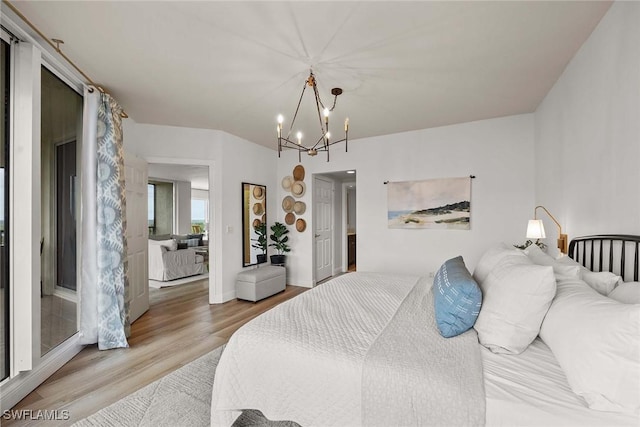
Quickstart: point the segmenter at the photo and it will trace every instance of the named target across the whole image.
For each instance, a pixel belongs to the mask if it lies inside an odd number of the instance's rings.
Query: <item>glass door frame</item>
[[[0,254],[4,268],[0,273],[4,282],[4,287],[1,291],[5,306],[3,315],[4,330],[0,331],[4,344],[4,354],[1,354],[3,366],[0,382],[10,377],[12,372],[11,361],[12,348],[11,331],[12,331],[10,314],[11,304],[10,263],[10,197],[9,190],[11,183],[10,179],[11,137],[11,125],[13,114],[12,108],[13,90],[13,74],[12,70],[14,61],[11,36],[4,29],[0,29],[0,41],[7,44],[6,57],[7,64],[6,77],[6,91],[8,95],[8,101],[6,105],[5,116],[0,118],[4,121],[5,133],[0,142],[3,146],[4,152],[4,198],[3,203],[4,227],[2,239],[3,250]],[[4,92],[0,96],[4,97]]]
[[[76,143],[76,199],[75,213],[76,233],[76,292],[72,291],[63,287],[58,286],[57,281],[57,262],[53,261],[53,267],[52,272],[54,279],[53,291],[56,296],[76,303],[76,333],[57,344],[62,345],[65,341],[78,334],[80,322],[80,300],[79,295],[81,284],[82,233],[81,218],[81,177],[82,171],[81,167],[84,117],[80,127],[80,133],[76,135],[75,139]],[[45,69],[67,86],[70,89],[76,92],[83,100],[83,110],[84,108],[84,86],[73,81],[60,71],[56,63],[51,62],[43,54],[40,65],[41,69]],[[55,209],[53,211],[53,236],[57,241],[56,216]],[[71,142],[71,140],[56,141],[53,145],[54,147],[53,155],[55,161],[55,148],[59,145]],[[43,354],[38,350],[41,359],[47,357],[55,348],[55,347]],[[37,348],[41,348],[41,337],[42,331],[39,331]],[[54,160],[54,178],[56,168]],[[54,197],[58,192],[54,190]]]

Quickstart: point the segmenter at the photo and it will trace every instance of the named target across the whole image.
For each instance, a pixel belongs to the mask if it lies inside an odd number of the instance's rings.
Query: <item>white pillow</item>
[[[536,245],[532,244],[523,251],[534,264],[541,265],[552,266],[556,276],[567,276],[575,278],[580,278],[580,268],[579,264],[572,265],[559,262],[552,257],[545,253]]]
[[[591,409],[606,411],[627,412],[638,412],[640,408],[640,305],[630,304],[623,304],[599,294],[583,281],[576,279],[568,279],[558,281],[557,294],[544,320],[539,336],[550,348],[566,375],[569,385],[574,392],[584,398]]]
[[[586,282],[590,286],[601,294],[606,296],[613,290],[618,283],[622,281],[621,277],[609,272],[593,272],[580,264],[578,262],[567,256],[556,259],[556,263],[572,266],[578,266],[580,270],[579,278]]]
[[[149,244],[153,245],[157,245],[164,246],[169,251],[173,251],[177,250],[177,242],[175,239],[171,239],[159,241],[150,239]]]
[[[555,260],[556,263],[561,264],[578,267],[581,271],[590,271],[585,267],[581,265],[581,264],[570,257],[566,255],[561,256]]]
[[[489,249],[485,252],[475,268],[473,275],[473,277],[476,281],[479,284],[484,281],[495,266],[503,257],[519,253],[519,251],[502,243]]]
[[[543,265],[554,265],[555,259],[542,251],[536,244],[532,244],[524,249],[523,253],[524,252],[534,264]]]
[[[599,293],[606,296],[610,294],[621,280],[621,277],[614,274],[610,272],[602,271],[604,272],[596,272],[586,271],[582,270],[582,280],[585,282]]]
[[[520,354],[535,339],[539,332],[541,324],[555,294],[556,283],[552,267],[535,265],[521,252],[516,252],[515,255],[505,256],[497,263],[484,282],[480,284],[483,294],[483,301],[480,313],[474,327],[478,333],[480,343],[495,353]]]
[[[618,285],[608,296],[608,297],[625,304],[640,304],[640,282],[623,282]]]

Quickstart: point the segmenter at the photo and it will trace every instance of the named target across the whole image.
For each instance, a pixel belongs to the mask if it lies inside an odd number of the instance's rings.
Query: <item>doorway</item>
[[[169,297],[177,297],[192,291],[193,287],[209,287],[209,274],[210,266],[209,247],[211,235],[209,181],[210,167],[206,165],[167,163],[153,161],[149,163],[148,184],[148,215],[147,222],[149,233],[149,288],[150,306]],[[175,265],[175,271],[160,272],[157,268],[163,268],[161,259],[154,261],[155,245],[168,241],[175,241],[175,248],[176,262],[189,263],[191,265]],[[190,257],[181,257],[186,253],[180,251],[187,251],[195,253]]]
[[[341,171],[314,175],[313,188],[313,198],[312,202],[314,211],[313,218],[314,239],[313,248],[314,270],[314,283],[316,284],[340,274],[356,270],[357,261],[356,244],[356,170],[351,170]]]
[[[346,229],[347,240],[346,263],[348,272],[354,272],[357,268],[357,254],[356,249],[357,237],[356,214],[356,184],[354,180],[353,182],[343,182],[342,186],[344,196],[343,219]]]

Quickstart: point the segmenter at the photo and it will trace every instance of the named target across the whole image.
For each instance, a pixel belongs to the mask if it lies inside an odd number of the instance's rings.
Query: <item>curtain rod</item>
[[[45,41],[60,55],[78,72],[88,81],[90,85],[94,87],[102,93],[108,93],[105,89],[98,85],[86,74],[64,53],[62,51],[59,46],[60,42],[64,43],[63,41],[55,39],[50,39],[46,36],[23,14],[8,0],[1,0],[5,4],[27,24]],[[121,113],[122,118],[128,118],[129,116],[123,110]],[[89,91],[93,91],[91,87]],[[57,42],[54,44],[53,40]]]
[[[471,179],[475,179],[477,177],[474,175],[469,175],[470,180]],[[390,181],[384,181],[383,184],[386,185],[390,183]]]

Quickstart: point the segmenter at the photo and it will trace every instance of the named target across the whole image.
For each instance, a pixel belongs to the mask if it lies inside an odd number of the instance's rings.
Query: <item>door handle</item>
[[[320,234],[315,234],[316,239],[318,237],[320,237]]]

